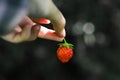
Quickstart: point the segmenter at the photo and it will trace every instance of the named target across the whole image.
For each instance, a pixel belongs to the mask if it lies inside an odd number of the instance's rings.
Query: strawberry
[[[61,43],[60,42],[59,47],[57,50],[57,56],[59,60],[63,63],[65,63],[69,62],[69,61],[73,56],[73,45],[69,43],[66,42],[65,37],[64,39],[64,43]]]

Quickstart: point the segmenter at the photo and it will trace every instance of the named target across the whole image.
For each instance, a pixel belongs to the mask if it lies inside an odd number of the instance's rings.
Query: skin
[[[28,13],[21,22],[20,24],[16,25],[16,26],[12,32],[6,35],[2,36],[3,39],[10,42],[15,43],[19,43],[21,42],[35,40],[37,38],[41,38],[57,41],[62,41],[64,38],[66,34],[64,27],[65,27],[66,22],[64,16],[62,14],[55,5],[52,1],[53,0],[30,0],[28,11]],[[45,18],[49,20],[51,21],[49,22],[51,22],[53,26],[53,30],[47,28],[43,26],[37,24],[33,22],[33,19],[39,19],[41,18]],[[46,24],[48,24],[47,22]]]

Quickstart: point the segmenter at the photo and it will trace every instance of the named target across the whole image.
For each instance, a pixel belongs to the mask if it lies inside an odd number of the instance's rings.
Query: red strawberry
[[[59,60],[63,63],[65,63],[69,62],[69,61],[73,56],[73,48],[72,50],[73,45],[69,43],[68,44],[64,38],[64,43],[59,44],[59,47],[57,51],[57,56]]]

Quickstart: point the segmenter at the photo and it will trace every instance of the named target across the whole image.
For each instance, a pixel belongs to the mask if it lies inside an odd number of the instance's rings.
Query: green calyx
[[[69,48],[73,48],[74,45],[70,43],[67,43],[67,42],[64,37],[64,43],[62,43],[58,44],[60,48],[61,47],[63,46]]]

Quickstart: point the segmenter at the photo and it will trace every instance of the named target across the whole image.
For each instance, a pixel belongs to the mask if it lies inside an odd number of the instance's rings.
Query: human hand
[[[36,39],[38,35],[40,28],[40,26],[38,25],[34,25],[34,24],[30,18],[29,17],[25,17],[21,23],[19,24],[21,25],[19,25],[10,33],[6,35],[2,36],[3,39],[10,42],[14,43],[18,43],[26,41],[31,41]]]
[[[60,11],[59,11],[51,0],[30,0],[31,2],[29,7],[29,11],[28,12],[32,19],[36,19],[45,18],[50,20],[53,25],[53,30],[49,29],[39,25],[38,27],[38,25],[34,25],[34,21],[33,23],[31,19],[30,21],[30,18],[27,17],[27,20],[26,18],[24,19],[23,20],[20,25],[16,26],[16,28],[10,33],[6,35],[2,36],[3,39],[13,43],[18,43],[20,42],[33,40],[37,38],[37,37],[47,39],[58,41],[62,41],[64,38],[66,34],[64,27],[65,27],[65,19]],[[41,26],[41,30],[40,28]]]
[[[48,29],[38,24],[38,25],[32,21],[29,17],[25,17],[21,23],[19,24],[21,25],[19,25],[10,33],[6,35],[2,36],[3,39],[10,42],[14,43],[18,43],[26,41],[30,41],[34,40],[38,37],[40,37],[46,39],[57,41],[62,41],[62,37],[56,35],[54,30]],[[36,23],[44,24],[48,24],[51,22],[49,20],[45,19],[44,18],[45,23],[44,21],[43,23],[43,19],[40,21]]]
[[[53,0],[30,0],[31,2],[30,1],[29,12],[29,16],[34,19],[38,19],[43,18],[49,19],[53,25],[53,30],[48,29],[44,27],[42,28],[41,26],[41,31],[38,37],[48,39],[54,40],[61,41],[63,40],[66,34],[64,27],[65,27],[66,22],[64,16],[62,14],[54,4],[52,1]],[[43,33],[45,34],[46,32],[46,35],[42,36],[44,35],[40,35]],[[43,28],[43,32],[42,30]]]

